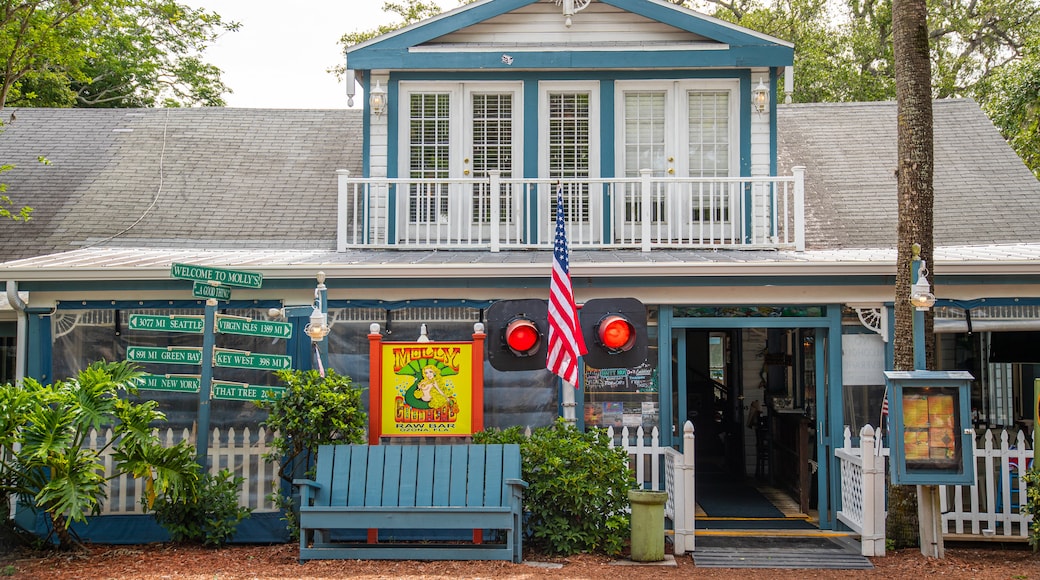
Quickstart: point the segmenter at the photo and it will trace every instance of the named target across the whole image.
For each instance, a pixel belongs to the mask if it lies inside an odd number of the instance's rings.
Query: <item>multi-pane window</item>
[[[471,109],[472,115],[472,145],[473,175],[479,179],[486,179],[489,171],[498,170],[503,178],[512,177],[514,153],[513,116],[513,94],[490,94],[474,93],[472,97]],[[485,184],[474,184],[473,220],[477,223],[486,224],[491,222],[491,199]],[[509,187],[504,185],[498,193],[501,198],[499,221],[510,222],[512,207]]]
[[[586,92],[551,92],[548,96],[548,135],[549,177],[560,181],[564,188],[564,205],[567,221],[587,223],[589,216],[588,178],[590,174],[590,150],[591,146],[590,129],[590,94]]]
[[[446,93],[415,93],[410,95],[409,108],[409,176],[414,179],[433,180],[443,180],[437,183],[418,183],[411,186],[409,193],[409,221],[416,224],[447,223],[449,205],[445,180],[449,177],[450,149],[450,95]]]
[[[626,92],[624,97],[625,117],[624,145],[625,151],[625,176],[636,177],[642,169],[651,169],[656,176],[665,176],[667,171],[666,152],[666,96],[664,91],[653,91],[649,92]],[[626,195],[625,214],[625,222],[634,223],[640,219],[642,208],[642,198],[637,195]],[[664,210],[662,197],[658,194],[652,206],[652,218],[655,223],[660,220]]]
[[[689,176],[694,177],[728,177],[730,173],[730,93],[726,91],[689,91],[687,96],[688,102],[688,125],[689,145],[688,160]],[[709,195],[710,199],[703,207],[693,206],[692,220],[697,221],[725,222],[729,220],[730,193],[729,188],[720,185],[712,187]]]

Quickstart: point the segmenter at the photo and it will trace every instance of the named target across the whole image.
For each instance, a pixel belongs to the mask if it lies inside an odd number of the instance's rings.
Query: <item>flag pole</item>
[[[576,412],[575,389],[580,380],[581,358],[587,351],[577,314],[577,307],[570,278],[569,249],[567,240],[562,181],[558,181],[556,193],[556,222],[553,257],[553,264],[548,304],[548,348],[546,368],[561,378],[561,403],[564,421],[569,424],[576,425]]]

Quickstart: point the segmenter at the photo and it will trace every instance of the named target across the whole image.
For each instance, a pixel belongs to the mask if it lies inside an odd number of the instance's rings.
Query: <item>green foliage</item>
[[[486,430],[474,435],[474,443],[517,443],[521,445],[522,477],[530,485],[524,492],[525,510],[530,514],[525,523],[525,531],[535,546],[548,552],[568,555],[583,552],[598,552],[615,556],[622,551],[629,537],[628,490],[636,487],[628,462],[627,452],[620,448],[610,448],[606,430],[592,429],[584,433],[558,419],[553,425],[537,429],[526,439],[518,426],[503,431]]]
[[[239,23],[223,21],[218,14],[169,0],[56,0],[51,2],[28,2],[11,4],[0,16],[0,108],[9,105],[41,107],[105,107],[223,105],[222,95],[230,90],[220,81],[220,70],[203,62],[199,57],[221,34],[240,29]]]
[[[238,498],[241,485],[245,480],[240,476],[236,476],[229,470],[223,469],[216,475],[206,473],[201,476],[196,497],[175,499],[164,496],[158,498],[153,507],[155,520],[166,529],[174,542],[202,544],[206,546],[219,547],[229,541],[236,531],[239,524],[252,510],[239,505]]]
[[[1033,514],[1033,518],[1029,528],[1028,541],[1035,551],[1040,551],[1040,467],[1036,467],[1025,472],[1021,476],[1026,485],[1026,498],[1022,510],[1023,513]]]
[[[435,2],[423,0],[404,0],[403,3],[384,1],[382,8],[384,12],[396,14],[401,18],[400,22],[382,25],[373,30],[349,32],[343,35],[339,42],[344,48],[359,44],[377,36],[385,34],[439,14],[442,10]],[[338,78],[342,78],[345,72],[345,68],[342,64],[329,68],[328,72],[335,74]]]
[[[312,465],[319,445],[337,443],[364,443],[365,437],[366,415],[361,406],[361,390],[353,385],[350,377],[338,374],[330,368],[323,379],[317,371],[282,370],[276,373],[287,389],[282,397],[271,401],[260,401],[256,404],[270,413],[262,425],[278,433],[271,445],[276,449],[265,457],[281,462],[280,478],[289,484],[295,477],[304,477]],[[298,533],[297,521],[292,501],[276,493],[273,499],[277,505],[285,510],[288,527],[291,534]]]
[[[198,477],[193,446],[187,441],[165,449],[151,425],[165,419],[154,401],[134,403],[120,395],[135,393],[140,374],[132,364],[123,361],[115,363],[95,362],[72,379],[46,386],[27,378],[20,387],[8,384],[0,388],[0,495],[17,495],[47,513],[63,549],[75,545],[67,528],[75,521],[85,521],[86,517],[99,512],[101,503],[107,496],[106,477],[145,478],[147,503],[151,503],[158,494],[173,498],[194,497]],[[87,443],[92,429],[112,428],[113,438],[101,449],[89,449]],[[113,464],[107,472],[99,454],[108,447],[112,449]]]

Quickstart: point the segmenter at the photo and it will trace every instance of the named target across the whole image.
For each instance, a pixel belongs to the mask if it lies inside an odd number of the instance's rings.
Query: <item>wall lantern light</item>
[[[754,108],[757,113],[762,114],[768,112],[769,108],[770,91],[760,78],[757,86],[752,91],[752,103]]]
[[[925,261],[920,259],[917,281],[911,286],[910,303],[919,311],[926,311],[932,307],[936,301],[936,297],[931,291],[931,286],[926,276],[928,272]]]
[[[770,108],[770,88],[763,83],[761,77],[758,77],[758,86],[757,86],[751,90],[751,105],[755,108],[755,112],[760,113],[769,112]]]
[[[372,112],[378,117],[382,116],[385,112],[387,107],[387,96],[386,91],[380,84],[379,80],[376,80],[376,85],[370,91],[369,102]]]
[[[313,343],[320,343],[330,332],[327,315],[327,303],[324,303],[325,308],[323,308],[323,291],[328,290],[324,284],[325,278],[325,272],[319,272],[317,277],[318,279],[318,284],[315,290],[314,308],[309,318],[309,322],[304,328],[304,333],[311,338]]]

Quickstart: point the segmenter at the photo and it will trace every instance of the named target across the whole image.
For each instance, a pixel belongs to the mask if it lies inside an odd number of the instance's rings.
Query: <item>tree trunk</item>
[[[898,150],[897,173],[899,221],[895,298],[894,370],[914,370],[913,337],[913,308],[909,302],[911,282],[912,244],[920,244],[922,256],[930,270],[933,266],[933,155],[932,106],[926,0],[893,0],[893,36],[898,118]],[[916,497],[916,489],[911,486],[891,486],[887,533],[897,547],[914,546],[919,544]],[[935,368],[931,312],[926,314],[925,337],[926,367]]]

